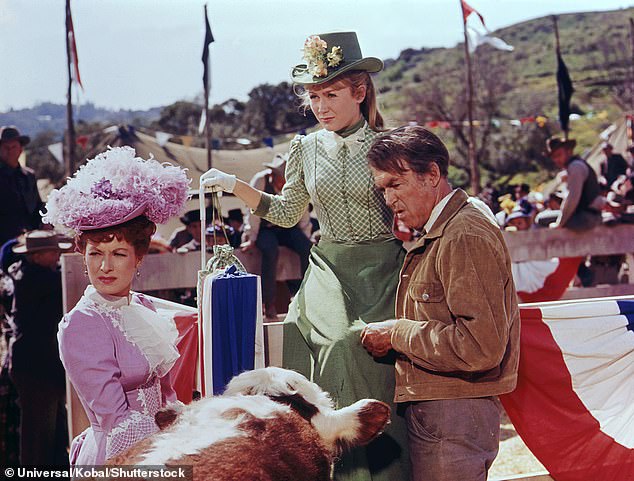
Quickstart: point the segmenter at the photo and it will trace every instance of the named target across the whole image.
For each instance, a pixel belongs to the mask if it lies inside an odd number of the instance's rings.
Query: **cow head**
[[[335,411],[331,398],[316,384],[309,381],[302,375],[297,372],[276,367],[270,367],[242,373],[232,379],[228,385],[224,395],[263,395],[283,404],[288,405],[311,423],[319,433],[324,443],[334,453],[343,448],[367,444],[381,433],[389,421],[390,409],[388,405],[380,401],[365,399]]]
[[[380,401],[365,399],[338,410],[334,409],[331,399],[315,384],[296,372],[273,367],[243,373],[232,380],[222,396],[207,397],[187,405],[173,404],[159,411],[156,416],[156,421],[161,430],[108,461],[112,465],[135,465],[190,464],[201,479],[227,480],[242,479],[253,479],[254,474],[266,472],[267,476],[258,479],[294,479],[290,473],[298,470],[307,474],[303,479],[317,480],[328,479],[334,457],[347,447],[367,444],[381,433],[389,421],[390,407]],[[267,454],[276,453],[272,458]]]

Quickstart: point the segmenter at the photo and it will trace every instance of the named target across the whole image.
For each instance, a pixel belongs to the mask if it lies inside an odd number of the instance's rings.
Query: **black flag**
[[[208,80],[209,79],[208,70],[209,46],[214,40],[211,29],[209,23],[207,13],[207,7],[205,4],[204,8],[205,16],[205,35],[203,52],[202,56],[202,60],[204,67],[203,77],[203,81],[205,89],[207,89],[209,85]]]
[[[574,89],[566,66],[559,52],[557,54],[558,67],[557,70],[558,98],[559,104],[559,117],[561,128],[564,132],[568,131],[569,118],[570,112],[570,102]]]

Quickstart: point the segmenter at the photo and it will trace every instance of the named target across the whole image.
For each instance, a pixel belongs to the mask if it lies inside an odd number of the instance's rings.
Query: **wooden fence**
[[[562,299],[582,299],[628,295],[634,294],[634,236],[634,225],[618,224],[610,227],[601,226],[591,230],[582,232],[576,232],[565,229],[539,229],[517,232],[503,232],[504,237],[513,261],[545,260],[555,257],[573,257],[595,255],[602,255],[625,254],[630,269],[629,284],[607,284],[584,288],[578,287],[571,287],[564,294]]]

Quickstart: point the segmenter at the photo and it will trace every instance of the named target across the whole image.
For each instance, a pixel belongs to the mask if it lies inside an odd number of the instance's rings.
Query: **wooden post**
[[[72,84],[73,80],[71,72],[71,47],[69,33],[71,30],[71,19],[70,0],[66,0],[66,20],[65,24],[66,28],[65,32],[66,40],[67,66],[68,82],[66,115],[67,113],[67,128],[65,156],[65,161],[66,177],[70,177],[75,172],[75,134],[72,107]]]
[[[469,127],[468,140],[468,155],[471,177],[471,183],[472,195],[478,195],[480,192],[480,178],[476,154],[475,135],[473,119],[473,115],[474,91],[471,64],[471,55],[470,57],[466,20],[463,15],[464,46],[467,72],[467,110]],[[461,1],[461,9],[463,7]]]

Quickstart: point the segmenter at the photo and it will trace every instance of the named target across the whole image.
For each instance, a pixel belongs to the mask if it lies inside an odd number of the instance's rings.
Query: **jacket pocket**
[[[430,283],[417,282],[409,285],[408,294],[412,300],[416,302],[429,303],[437,303],[443,301],[444,297],[444,291],[442,285],[434,282]]]

